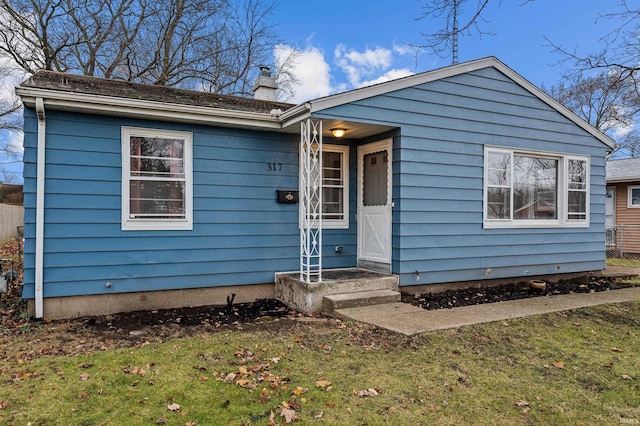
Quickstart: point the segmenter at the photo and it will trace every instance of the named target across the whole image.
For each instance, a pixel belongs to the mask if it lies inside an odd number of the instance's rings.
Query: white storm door
[[[391,139],[360,146],[358,150],[358,260],[369,261],[390,264],[391,258],[391,231],[392,219],[391,215],[392,191],[392,143]]]

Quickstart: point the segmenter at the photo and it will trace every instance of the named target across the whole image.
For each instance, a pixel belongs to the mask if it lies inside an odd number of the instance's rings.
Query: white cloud
[[[380,47],[373,49],[367,49],[363,52],[359,52],[354,49],[347,51],[346,46],[339,44],[335,50],[335,55],[339,60],[342,56],[352,64],[370,69],[385,68],[389,66],[391,62],[391,51],[388,49]]]
[[[625,125],[618,123],[613,123],[610,125],[606,124],[602,127],[604,128],[605,126],[611,129],[614,139],[620,139],[624,137],[628,134],[634,129],[635,125],[634,123],[630,123]]]
[[[417,48],[414,47],[407,44],[394,44],[393,48],[393,52],[400,55],[411,55],[415,56],[417,52]]]
[[[394,45],[391,49],[383,47],[369,48],[360,51],[342,44],[338,44],[333,51],[335,67],[331,68],[323,50],[312,45],[310,39],[307,47],[302,50],[284,44],[278,45],[274,53],[277,67],[282,73],[282,66],[286,63],[285,70],[294,75],[301,83],[294,88],[295,95],[287,101],[298,103],[339,92],[380,83],[414,74],[407,66],[407,60],[406,56],[416,54],[410,46],[402,45]]]
[[[11,99],[15,96],[14,91],[14,87],[23,81],[29,75],[21,70],[11,59],[4,57],[0,57],[0,99]]]
[[[280,67],[289,57],[291,62],[291,72],[299,81],[301,85],[294,87],[294,96],[287,101],[297,103],[329,95],[336,90],[331,86],[330,65],[325,60],[323,51],[316,47],[308,46],[304,49],[300,51],[288,45],[277,45],[274,53],[277,65]]]
[[[6,183],[21,183],[23,180],[22,174],[23,170],[22,160],[23,150],[23,132],[17,131],[10,131],[6,129],[0,129],[0,143],[3,149],[0,152],[0,181]],[[4,151],[5,147],[7,152]]]
[[[388,81],[397,79],[408,76],[414,74],[409,69],[403,68],[401,69],[393,69],[378,77],[372,80],[364,81],[360,83],[360,87],[368,86]]]
[[[7,151],[20,155],[24,152],[23,139],[24,135],[22,131],[7,131],[8,135]]]
[[[360,52],[354,49],[347,50],[346,45],[340,44],[333,50],[337,64],[346,75],[349,83],[353,87],[360,87],[362,78],[372,77],[377,73],[389,67],[392,61],[392,51],[386,48],[380,47],[373,49],[368,48],[364,51]]]

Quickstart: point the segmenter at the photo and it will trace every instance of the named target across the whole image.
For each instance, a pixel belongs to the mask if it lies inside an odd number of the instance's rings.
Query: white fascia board
[[[300,104],[280,114],[278,117],[280,121],[282,128],[286,128],[299,122],[304,120],[310,116],[311,104],[307,102],[307,103]]]
[[[309,114],[379,95],[431,82],[490,67],[494,67],[542,101],[606,145],[613,149],[615,145],[615,141],[595,128],[524,78],[495,57],[489,57],[480,59],[406,77],[321,98],[308,102],[310,105]]]
[[[43,98],[48,108],[90,113],[100,113],[112,115],[168,121],[174,121],[231,126],[270,129],[277,130],[281,128],[278,117],[267,113],[259,113],[198,106],[186,105],[136,99],[123,98],[80,93],[73,93],[47,89],[24,87],[16,87],[16,92],[22,99],[24,105],[33,106],[37,97]]]
[[[446,67],[385,82],[336,94],[310,101],[312,113],[326,109],[399,90],[430,82],[492,66],[497,59],[491,57]]]
[[[607,184],[623,183],[640,182],[640,176],[637,176],[633,177],[624,177],[610,178],[612,179],[607,178],[606,181]]]

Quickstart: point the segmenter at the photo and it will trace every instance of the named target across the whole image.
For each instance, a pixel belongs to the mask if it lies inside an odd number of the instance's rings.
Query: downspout
[[[43,269],[44,247],[44,224],[45,176],[46,118],[43,98],[37,97],[35,103],[38,120],[37,147],[37,171],[36,194],[36,231],[35,235],[36,239],[35,252],[35,318],[43,318]]]

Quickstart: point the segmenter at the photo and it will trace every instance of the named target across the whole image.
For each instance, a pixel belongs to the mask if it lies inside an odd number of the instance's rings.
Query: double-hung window
[[[337,145],[324,145],[322,155],[322,213],[323,227],[328,228],[348,228],[348,220],[349,216],[348,203],[348,185],[349,147]]]
[[[122,230],[173,230],[192,229],[192,133],[161,130],[122,127]]]
[[[628,189],[628,202],[627,207],[630,208],[640,208],[640,186],[629,186]]]
[[[499,148],[486,147],[485,155],[484,227],[571,226],[588,226],[589,184],[588,157],[574,156],[540,152],[529,152]]]
[[[570,158],[566,159],[567,165],[567,221],[586,222],[587,218],[588,207],[587,203],[588,197],[588,169],[587,171],[588,162],[586,158]]]

